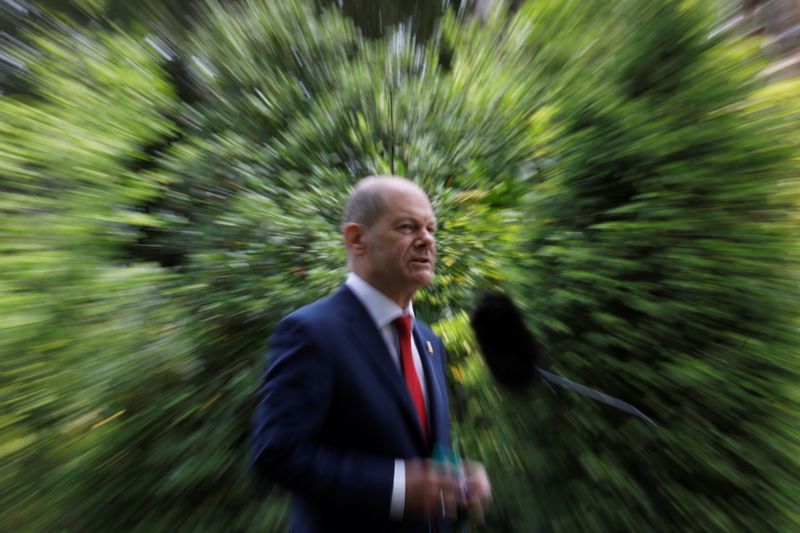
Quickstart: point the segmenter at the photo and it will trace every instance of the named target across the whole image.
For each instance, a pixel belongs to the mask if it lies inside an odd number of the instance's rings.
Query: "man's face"
[[[416,290],[430,283],[434,273],[436,250],[434,234],[436,227],[436,221],[431,205],[424,194],[414,186],[391,187],[384,193],[389,208],[371,228],[366,229],[364,258],[369,275],[376,287],[390,295],[394,294],[411,297]]]

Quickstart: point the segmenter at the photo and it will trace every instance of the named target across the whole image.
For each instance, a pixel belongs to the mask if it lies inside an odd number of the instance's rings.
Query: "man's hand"
[[[451,519],[455,519],[459,507],[464,507],[468,503],[460,500],[456,478],[452,472],[428,459],[413,459],[405,461],[405,514],[427,518],[437,516],[445,516]]]
[[[469,460],[465,460],[462,464],[465,472],[468,490],[468,498],[466,505],[469,517],[474,520],[479,522],[483,521],[484,513],[491,502],[491,486],[485,468],[481,463]]]

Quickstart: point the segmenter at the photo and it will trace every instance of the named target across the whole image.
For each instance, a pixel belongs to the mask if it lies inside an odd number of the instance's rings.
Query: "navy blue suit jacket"
[[[294,492],[290,532],[389,532],[428,533],[429,523],[390,520],[390,505],[395,459],[430,457],[432,447],[437,444],[450,448],[450,425],[445,376],[445,349],[440,339],[421,321],[415,319],[414,338],[423,364],[427,389],[431,443],[426,445],[415,409],[401,373],[390,356],[384,340],[364,306],[347,287],[343,286],[333,295],[297,310],[279,322],[272,334],[268,351],[270,362],[258,392],[258,405],[254,416],[251,439],[254,465],[260,475],[277,482]],[[442,522],[438,528],[443,532],[451,530]]]

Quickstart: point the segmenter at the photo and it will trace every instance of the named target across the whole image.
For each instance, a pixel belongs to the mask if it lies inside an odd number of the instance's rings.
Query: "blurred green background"
[[[287,496],[248,472],[247,431],[268,334],[280,316],[335,289],[346,275],[337,219],[351,185],[366,174],[393,173],[416,179],[430,194],[441,223],[437,277],[414,305],[449,345],[453,427],[468,454],[486,463],[496,498],[484,524],[473,531],[792,531],[800,529],[800,338],[798,331],[800,116],[800,9],[795,2],[702,0],[354,1],[2,1],[0,68],[0,531],[281,531],[286,525]],[[634,403],[659,423],[659,430],[577,396],[540,386],[523,398],[495,389],[476,350],[466,316],[477,292],[493,286],[509,291],[523,309],[555,372]]]

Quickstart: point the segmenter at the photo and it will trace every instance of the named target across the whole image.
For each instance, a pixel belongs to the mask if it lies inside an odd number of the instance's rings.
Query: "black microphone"
[[[521,392],[533,384],[538,377],[537,368],[539,361],[540,348],[533,336],[525,325],[522,316],[513,302],[506,294],[499,292],[486,292],[480,296],[471,316],[471,324],[485,362],[496,382],[501,386],[514,392]]]
[[[573,382],[538,367],[540,358],[541,348],[532,334],[525,325],[522,315],[510,297],[500,292],[486,292],[480,296],[471,316],[471,324],[485,362],[496,382],[502,387],[519,394],[541,378],[554,385],[565,388],[586,397],[605,403],[639,418],[657,427],[651,419],[634,406],[604,393]]]

